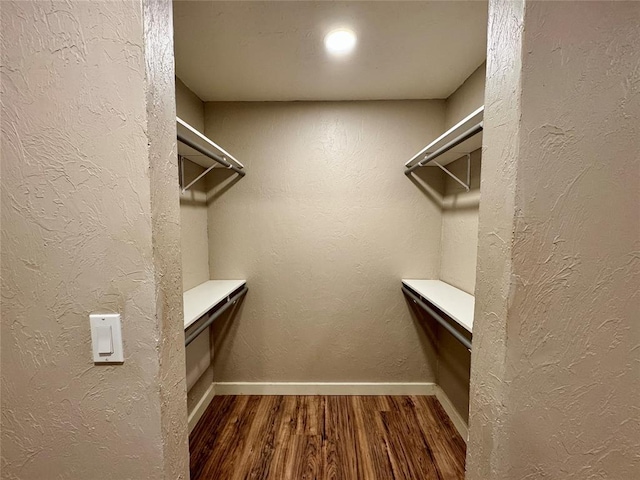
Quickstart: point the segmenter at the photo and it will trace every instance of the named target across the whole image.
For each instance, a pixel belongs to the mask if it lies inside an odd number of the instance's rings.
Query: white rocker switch
[[[93,358],[94,363],[123,363],[124,359],[123,353],[120,314],[91,314],[90,318]]]
[[[101,356],[109,356],[113,354],[113,349],[112,330],[111,326],[97,326],[96,328],[98,339],[98,354]]]

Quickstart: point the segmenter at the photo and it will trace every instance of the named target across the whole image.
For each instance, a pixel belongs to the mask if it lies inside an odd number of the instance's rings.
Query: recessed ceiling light
[[[344,55],[350,53],[354,48],[356,44],[356,35],[352,30],[341,28],[342,29],[337,29],[330,32],[325,36],[324,43],[328,52],[334,55]]]

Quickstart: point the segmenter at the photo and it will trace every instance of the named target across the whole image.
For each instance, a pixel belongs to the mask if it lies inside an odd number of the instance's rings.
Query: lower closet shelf
[[[439,280],[426,280],[402,279],[403,290],[418,303],[425,302],[434,306],[466,331],[472,334],[475,302],[475,297],[459,289]],[[425,304],[430,313],[466,347],[471,349],[471,342],[459,332],[445,319],[432,310]]]
[[[246,280],[210,280],[191,289],[183,293],[183,301],[184,325],[185,331],[201,318],[213,309],[216,309],[207,322],[200,326],[186,337],[185,344],[187,345],[205,329],[210,325],[211,321],[228,308],[245,294],[249,290],[246,286]]]

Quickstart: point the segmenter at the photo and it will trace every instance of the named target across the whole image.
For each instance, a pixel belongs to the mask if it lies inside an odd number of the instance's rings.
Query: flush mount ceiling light
[[[331,54],[340,56],[350,53],[354,48],[356,44],[356,34],[351,30],[343,28],[331,31],[324,37],[324,43],[327,50]]]

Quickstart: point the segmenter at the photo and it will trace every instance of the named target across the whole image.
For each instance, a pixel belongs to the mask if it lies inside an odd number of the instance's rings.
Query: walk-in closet
[[[187,378],[192,478],[463,478],[467,430],[480,190],[487,9],[484,2],[386,2],[174,2],[177,130],[181,189],[181,224]]]
[[[381,1],[123,0],[1,0],[0,9],[0,480],[640,480],[640,113],[640,1],[455,0]]]

